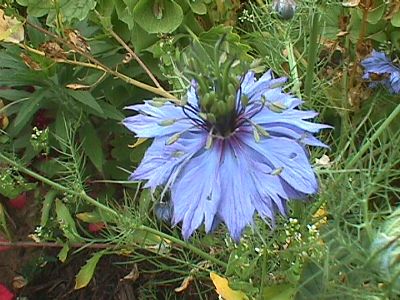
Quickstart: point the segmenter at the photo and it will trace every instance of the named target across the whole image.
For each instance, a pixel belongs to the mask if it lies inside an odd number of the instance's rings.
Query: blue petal
[[[306,145],[316,146],[321,147],[328,148],[330,147],[320,141],[308,132],[298,128],[298,127],[288,125],[286,126],[273,126],[269,125],[268,128],[268,133],[273,136],[276,137],[285,137],[290,138],[295,140],[301,144]]]
[[[395,66],[383,52],[378,52],[373,49],[371,56],[363,60],[361,63],[365,69],[365,73],[363,77],[365,79],[370,79],[371,73],[380,74],[380,75],[384,74],[388,74],[390,78],[386,78],[376,82],[372,82],[369,87],[376,87],[378,83],[382,84],[388,88],[392,93],[400,93],[400,68]]]
[[[228,229],[232,237],[235,241],[239,240],[244,228],[252,223],[255,208],[252,202],[252,198],[255,188],[252,179],[248,174],[248,169],[246,166],[246,157],[241,154],[239,149],[235,148],[233,144],[226,142],[224,149],[223,161],[220,168],[221,184],[221,195],[222,195],[218,209],[219,216],[222,218]]]
[[[284,127],[288,125],[297,127],[302,130],[314,133],[319,132],[321,129],[332,128],[332,127],[328,125],[309,122],[303,120],[317,117],[318,113],[311,111],[302,111],[294,109],[287,109],[282,112],[278,113],[273,112],[266,108],[252,117],[252,121],[259,125],[264,127],[268,132],[268,127],[280,125]]]
[[[223,155],[220,143],[215,143],[210,149],[201,151],[197,156],[193,158],[185,166],[180,175],[171,188],[171,193],[174,209],[174,214],[173,223],[176,224],[182,221],[182,234],[186,240],[204,221],[206,233],[213,229],[214,220],[218,207],[221,196],[221,180],[223,180],[219,171],[219,167],[222,154]]]
[[[131,117],[128,117],[123,120],[123,124],[138,137],[148,138],[160,136],[169,135],[187,130],[194,126],[193,124],[183,112],[182,108],[168,102],[160,107],[153,105],[154,101],[146,101],[145,104],[141,104],[125,107],[128,109],[134,110],[139,112],[139,114]],[[170,121],[175,123],[169,125],[162,124]]]
[[[384,53],[373,50],[371,56],[365,59],[361,62],[362,66],[365,68],[365,72],[368,73],[385,74],[386,73],[390,74],[393,72],[399,72],[399,68],[396,68]],[[364,75],[369,77],[369,74]]]
[[[188,103],[192,105],[193,107],[198,108],[199,106],[199,102],[198,104],[199,99],[197,93],[197,89],[198,85],[196,81],[194,80],[192,80],[189,88],[186,95]]]
[[[187,133],[171,145],[165,145],[167,137],[160,138],[156,138],[148,149],[142,161],[130,178],[130,180],[148,180],[145,187],[154,190],[157,186],[166,184],[168,180],[176,178],[184,164],[188,162],[191,157],[204,147],[206,138],[207,137],[206,133],[199,132],[197,133]]]
[[[278,176],[281,178],[297,191],[306,194],[312,194],[316,193],[318,189],[318,185],[316,177],[311,167],[304,149],[299,144],[292,140],[285,138],[267,138],[263,139],[257,144],[251,136],[252,135],[243,135],[243,141],[250,147],[264,156],[269,161],[272,168],[277,170],[282,169]]]

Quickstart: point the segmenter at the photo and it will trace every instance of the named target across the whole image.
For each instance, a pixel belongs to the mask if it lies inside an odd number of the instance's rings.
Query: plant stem
[[[65,246],[66,245],[62,243],[50,242],[42,242],[26,241],[8,242],[0,241],[0,247],[15,248],[61,248]],[[99,249],[106,249],[111,248],[114,246],[113,244],[99,243],[90,244],[86,243],[72,243],[74,244],[69,244],[67,245],[71,248],[81,248],[86,247],[84,248]]]
[[[162,90],[164,90],[159,83],[155,77],[149,69],[143,62],[129,46],[111,29],[110,28],[109,32],[128,52],[137,62],[147,74],[156,86],[158,88]]]
[[[28,25],[41,32],[52,37],[58,42],[64,44],[87,59],[96,66],[95,68],[100,69],[118,78],[123,80],[128,83],[140,88],[148,91],[163,97],[167,98],[178,105],[180,105],[181,101],[171,94],[162,88],[154,87],[144,83],[131,78],[123,74],[118,72],[111,69],[107,66],[103,64],[98,60],[88,53],[80,49],[73,44],[61,38],[55,34],[41,27],[26,21]],[[66,62],[65,60],[61,62]]]
[[[318,46],[319,26],[320,16],[318,12],[315,12],[312,16],[312,27],[309,44],[308,51],[308,62],[306,71],[305,86],[304,93],[306,99],[310,99],[313,82],[314,74],[314,68],[317,58]]]
[[[20,171],[46,184],[61,192],[65,192],[78,197],[84,200],[102,210],[112,214],[112,215],[116,216],[120,215],[116,211],[108,207],[89,196],[83,191],[75,191],[51,180],[26,168],[17,162],[0,153],[0,159],[11,165],[15,167]]]
[[[224,262],[216,258],[196,247],[186,242],[174,237],[164,233],[152,228],[143,225],[138,228],[140,229],[159,236],[159,237],[164,238],[173,242],[174,243],[179,245],[190,250],[194,253],[201,257],[218,265],[226,269],[228,265]]]
[[[376,141],[383,132],[389,125],[400,113],[400,103],[386,119],[371,137],[361,148],[346,165],[346,169],[351,169],[349,168],[355,167],[354,166],[368,150],[371,145],[372,144]]]

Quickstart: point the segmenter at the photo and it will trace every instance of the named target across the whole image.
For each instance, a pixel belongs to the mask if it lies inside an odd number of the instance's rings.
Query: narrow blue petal
[[[140,113],[134,116],[125,118],[122,122],[129,130],[135,133],[137,137],[150,138],[160,136],[169,135],[189,129],[194,125],[186,116],[183,112],[182,108],[168,102],[163,105],[164,106],[159,107],[152,105],[153,101],[148,101],[144,104],[134,105],[126,108],[137,111]],[[169,125],[165,125],[166,122],[173,122]]]
[[[314,133],[319,132],[321,129],[332,128],[332,127],[328,125],[309,122],[303,120],[317,117],[318,113],[311,111],[302,111],[294,109],[289,109],[282,112],[278,113],[273,112],[268,109],[264,109],[252,117],[252,121],[259,125],[264,127],[268,131],[269,126],[275,126],[279,125],[284,126],[293,126],[297,127],[302,130]]]
[[[286,137],[295,140],[301,144],[305,145],[316,146],[320,147],[329,148],[330,147],[320,141],[308,132],[294,126],[273,126],[269,125],[268,128],[268,133],[273,136],[276,137]]]

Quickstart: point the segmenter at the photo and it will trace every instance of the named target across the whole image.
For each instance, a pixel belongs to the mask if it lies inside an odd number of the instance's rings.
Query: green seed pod
[[[205,93],[207,94],[203,94],[205,95],[201,97],[200,102],[201,107],[203,111],[207,110],[207,108],[210,104],[210,95],[209,93]]]
[[[236,95],[236,90],[235,86],[231,83],[228,83],[228,92],[230,96],[232,95]]]
[[[224,116],[227,112],[227,106],[225,102],[221,101],[220,101],[216,103],[216,112],[218,116]]]
[[[217,123],[216,122],[216,118],[214,114],[212,113],[207,113],[207,121],[208,121],[213,124]]]
[[[226,100],[227,110],[228,113],[230,113],[234,111],[236,106],[235,103],[235,99],[236,95],[229,95]]]

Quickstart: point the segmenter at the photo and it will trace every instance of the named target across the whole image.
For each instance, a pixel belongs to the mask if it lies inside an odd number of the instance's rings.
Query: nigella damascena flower
[[[400,93],[400,66],[395,66],[383,52],[378,52],[374,50],[373,51],[370,56],[362,61],[361,63],[365,70],[363,78],[373,82],[369,85],[374,88],[378,84],[383,84],[392,93]]]
[[[326,146],[312,135],[327,126],[306,121],[318,115],[313,111],[302,111],[295,108],[303,102],[297,98],[284,93],[280,86],[285,82],[285,78],[274,79],[271,70],[256,80],[254,72],[249,72],[242,77],[236,90],[229,84],[226,92],[230,95],[225,100],[216,98],[214,91],[210,94],[199,95],[200,85],[193,81],[184,104],[179,106],[169,102],[162,102],[151,100],[144,103],[126,107],[139,113],[122,121],[125,126],[142,138],[155,138],[147,151],[142,162],[130,178],[134,180],[147,180],[146,187],[153,189],[159,186],[170,189],[173,208],[172,224],[176,225],[182,221],[182,235],[186,240],[200,226],[204,223],[206,232],[213,230],[221,221],[225,223],[232,237],[238,241],[245,227],[252,224],[256,211],[265,220],[273,224],[275,212],[285,213],[286,202],[290,199],[300,199],[317,192],[318,188],[317,179],[309,162],[305,145]]]

